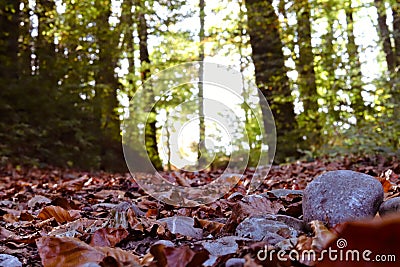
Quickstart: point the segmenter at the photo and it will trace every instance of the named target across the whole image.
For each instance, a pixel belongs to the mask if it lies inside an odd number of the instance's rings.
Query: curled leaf
[[[78,267],[89,266],[90,263],[94,264],[98,264],[103,261],[109,262],[112,261],[118,263],[116,266],[122,267],[127,266],[140,266],[138,257],[130,253],[117,248],[99,247],[93,247],[75,238],[63,237],[59,238],[55,237],[41,237],[36,242],[41,260],[44,267]],[[104,259],[107,257],[111,257],[114,259]]]
[[[73,221],[73,219],[69,212],[66,210],[60,207],[56,206],[47,206],[42,209],[38,215],[39,218],[43,220],[49,219],[54,217],[57,222],[59,223],[63,223]]]

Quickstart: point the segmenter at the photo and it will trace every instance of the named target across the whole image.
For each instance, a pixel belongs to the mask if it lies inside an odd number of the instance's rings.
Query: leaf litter
[[[261,260],[257,255],[263,248],[274,249],[267,241],[235,236],[236,227],[247,218],[269,214],[290,216],[301,219],[301,191],[315,177],[329,170],[349,169],[372,175],[380,181],[385,190],[385,199],[400,195],[400,166],[397,159],[346,157],[340,160],[322,159],[311,162],[300,162],[279,166],[273,166],[264,183],[251,195],[246,195],[246,188],[254,170],[249,169],[233,189],[222,198],[212,203],[192,208],[177,208],[160,202],[145,194],[129,174],[97,172],[92,173],[58,168],[27,168],[8,165],[0,168],[0,253],[7,259],[18,259],[25,266],[223,266],[228,262],[236,262],[246,266],[341,266],[329,261],[320,262],[301,260],[280,261],[274,256],[266,261]],[[345,238],[349,245],[348,249],[369,247],[379,252],[398,247],[397,243],[384,240],[399,240],[400,216],[390,216],[387,220],[377,217],[372,221],[346,223],[329,228],[317,221],[313,221],[297,238],[296,243],[290,245],[299,252],[312,249],[318,253],[330,246],[334,246],[339,238]],[[175,171],[163,173],[163,177],[171,182],[184,186],[195,186],[207,184],[222,172],[218,170],[192,173]],[[360,263],[356,266],[367,266]]]

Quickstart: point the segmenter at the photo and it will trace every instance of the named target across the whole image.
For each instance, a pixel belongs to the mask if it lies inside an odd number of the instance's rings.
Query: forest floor
[[[86,172],[55,168],[27,168],[8,165],[0,168],[0,255],[0,262],[8,260],[10,266],[55,266],[199,266],[203,264],[210,266],[223,266],[229,259],[229,266],[278,266],[277,258],[261,261],[259,251],[269,246],[267,241],[256,241],[235,235],[235,228],[245,218],[262,213],[280,214],[298,218],[302,216],[301,197],[294,193],[281,196],[271,194],[266,198],[248,198],[245,187],[251,178],[252,171],[248,170],[245,176],[230,193],[214,203],[193,208],[178,208],[162,203],[147,195],[138,186],[130,174],[122,174],[98,172]],[[309,162],[300,162],[279,166],[273,166],[267,178],[254,194],[266,194],[275,189],[301,190],[318,175],[331,170],[348,169],[368,174],[380,180],[385,188],[385,199],[399,194],[400,174],[399,160],[395,158],[387,159],[380,157],[346,157],[339,160],[322,159]],[[320,250],[337,237],[339,229],[327,229],[321,224],[314,224],[309,231],[305,230],[297,239],[297,244],[291,244],[292,249],[299,251],[312,248]],[[170,181],[185,179],[189,184],[195,180],[208,180],[221,172],[200,172],[196,175],[180,172],[164,173]],[[288,260],[280,262],[281,266],[311,266],[317,262]],[[6,258],[11,254],[19,259]],[[399,226],[400,220],[396,219],[395,224]]]

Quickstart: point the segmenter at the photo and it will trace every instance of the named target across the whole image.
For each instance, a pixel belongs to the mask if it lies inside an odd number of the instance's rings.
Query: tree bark
[[[95,75],[96,84],[95,88],[96,92],[95,101],[97,117],[99,121],[100,133],[100,168],[104,170],[121,171],[126,170],[126,166],[123,157],[120,125],[120,121],[117,112],[118,105],[117,92],[119,85],[118,79],[115,73],[115,69],[117,65],[117,48],[118,32],[112,31],[108,22],[111,12],[111,1],[109,0],[104,3],[104,1],[96,1],[96,5],[100,11],[96,21],[98,31],[96,35],[99,52],[98,56],[99,58],[97,71]]]
[[[351,106],[354,112],[357,122],[358,123],[363,122],[364,118],[365,107],[363,98],[361,94],[363,84],[362,80],[361,65],[359,57],[358,48],[355,42],[354,27],[353,10],[351,6],[351,1],[349,1],[348,5],[345,9],[347,26],[347,34],[348,38],[347,47],[347,51],[349,58],[348,70],[349,72],[348,76],[350,80],[350,90],[352,95],[351,100]]]
[[[311,37],[310,7],[308,1],[309,0],[303,0],[298,2],[297,20],[298,24],[298,34],[299,56],[297,64],[297,69],[299,74],[298,81],[300,99],[303,103],[305,119],[307,129],[304,129],[308,132],[307,137],[307,149],[313,150],[311,149],[317,147],[321,144],[320,133],[321,128],[319,120],[318,105],[317,98],[318,100],[314,62],[314,55],[312,50]]]
[[[18,70],[17,66],[18,58],[18,49],[19,27],[19,1],[13,0],[2,0],[0,3],[0,59],[1,62],[0,67],[0,78],[5,79],[1,82],[8,85],[13,84],[18,77]]]
[[[148,43],[148,28],[144,10],[145,7],[143,2],[140,0],[136,0],[136,16],[138,20],[139,49],[141,65],[141,74],[142,86],[146,86],[145,81],[149,78],[150,74],[150,59],[147,45]],[[163,166],[159,156],[157,143],[156,126],[156,107],[153,105],[148,115],[148,119],[145,128],[145,140],[147,152],[150,159],[154,166],[158,170],[162,170]],[[149,87],[145,87],[144,90],[148,91],[150,99],[155,102],[153,89]],[[152,105],[154,103],[149,103]]]
[[[128,95],[131,96],[136,92],[135,80],[134,78],[135,74],[134,45],[133,31],[134,31],[133,27],[134,23],[132,9],[134,5],[133,0],[124,0],[122,8],[122,27],[124,27],[124,41],[125,49],[127,54],[128,64],[129,64],[128,71],[127,79],[129,84],[129,90]]]
[[[388,26],[386,22],[387,17],[384,2],[381,0],[374,0],[375,5],[377,9],[378,19],[378,27],[380,36],[383,44],[383,48],[386,58],[386,60],[389,72],[392,74],[395,72],[395,56],[392,47],[390,37],[390,32]]]
[[[205,18],[205,0],[199,0],[199,13],[200,25],[199,38],[200,44],[199,59],[200,63],[199,70],[199,81],[198,86],[199,92],[198,96],[199,100],[198,104],[199,116],[199,132],[198,155],[198,164],[201,168],[205,162],[205,133],[204,110],[204,105],[203,96],[204,92],[203,83],[204,66],[203,63],[205,55],[204,46],[205,32],[204,28]]]
[[[272,5],[272,0],[247,0],[246,4],[248,19],[248,30],[252,51],[252,57],[255,68],[256,82],[262,94],[268,101],[274,116],[277,134],[277,148],[275,158],[275,162],[283,162],[289,157],[298,157],[297,146],[300,140],[299,136],[295,131],[297,127],[294,110],[294,106],[288,79],[284,63],[284,57],[282,49],[282,44],[279,33],[279,21]],[[273,124],[267,120],[267,107],[261,106],[264,119],[264,126],[266,134],[270,134]]]
[[[398,2],[394,1],[394,3],[392,6],[393,26],[393,35],[395,47],[395,51],[396,63],[397,71],[400,71],[400,5]]]

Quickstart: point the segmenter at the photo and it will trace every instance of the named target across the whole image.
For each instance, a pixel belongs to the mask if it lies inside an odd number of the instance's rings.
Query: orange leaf
[[[194,220],[194,227],[198,227],[198,226],[209,233],[214,235],[218,234],[225,225],[225,224],[213,221],[202,219],[195,217]]]
[[[60,238],[54,237],[41,237],[36,242],[41,259],[44,267],[80,267],[90,263],[100,263],[107,257],[112,257],[118,264],[118,266],[139,266],[139,261],[138,257],[128,252],[119,249],[104,247],[93,247],[75,238],[65,237]]]
[[[55,219],[58,223],[62,223],[66,222],[73,221],[73,219],[68,211],[60,207],[56,206],[47,206],[42,209],[38,215],[39,218],[43,220],[49,219],[54,217]]]

